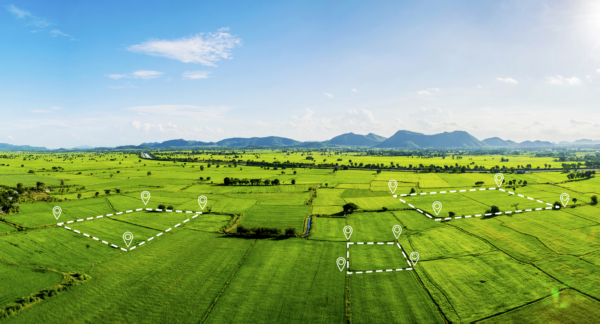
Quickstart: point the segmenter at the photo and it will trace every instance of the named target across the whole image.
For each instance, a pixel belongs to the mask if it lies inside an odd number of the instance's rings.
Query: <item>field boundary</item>
[[[561,208],[560,206],[552,207],[552,204],[541,200],[519,194],[499,188],[477,188],[473,189],[460,189],[445,191],[440,191],[439,194],[454,193],[459,193],[476,192],[488,190],[496,190],[508,193],[528,200],[535,201],[539,203],[548,205],[551,207],[535,208],[493,213],[486,213],[462,216],[440,218],[432,216],[432,215],[408,203],[397,195],[393,195],[394,198],[398,198],[400,202],[407,204],[411,208],[431,219],[437,221],[457,219],[462,219],[486,216],[492,216],[509,215],[515,213],[529,212],[545,210],[557,210]],[[401,194],[400,197],[406,197],[438,194],[438,192],[425,193]]]
[[[170,231],[174,228],[178,227],[187,222],[197,217],[203,213],[201,212],[185,211],[177,210],[174,212],[181,213],[195,214],[192,217],[187,219],[182,222],[175,225],[156,235],[151,237],[132,247],[128,249],[124,248],[100,239],[67,226],[65,224],[77,223],[89,220],[93,220],[97,219],[125,214],[130,213],[142,211],[172,212],[174,210],[168,210],[145,208],[139,208],[139,209],[124,211],[126,212],[117,212],[113,214],[102,215],[94,217],[90,217],[85,219],[79,219],[75,221],[72,221],[57,223],[57,225],[75,233],[80,234],[84,236],[92,239],[96,241],[101,242],[113,248],[123,250],[121,251],[127,252],[131,251],[160,236]]]
[[[404,268],[374,270],[358,271],[347,271],[347,274],[351,275],[352,274],[362,274],[386,272],[401,271],[406,270],[408,271],[413,270],[413,265],[410,260],[409,261],[405,252],[399,242],[391,241],[393,242],[347,242],[347,257],[346,266],[348,270],[350,266],[350,246],[355,244],[358,245],[391,245],[396,244],[401,252],[405,260],[408,264],[408,267]]]

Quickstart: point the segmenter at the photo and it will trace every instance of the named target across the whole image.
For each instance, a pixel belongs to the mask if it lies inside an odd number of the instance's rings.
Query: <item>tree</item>
[[[280,184],[280,180],[278,179],[274,179],[273,181],[272,179],[272,184],[275,185],[279,185]]]
[[[106,195],[109,195],[111,191],[111,189],[105,189],[104,191]]]
[[[593,195],[591,198],[591,203],[592,205],[596,205],[598,203],[598,199],[596,195]]]
[[[158,209],[165,210],[166,208],[167,207],[163,204],[159,204],[158,207]]]
[[[359,208],[356,204],[352,203],[348,203],[344,205],[343,204],[343,209],[345,213],[351,213]]]
[[[573,203],[575,204],[577,202],[577,198],[572,198]]]
[[[151,175],[151,171],[148,171],[147,174],[149,177]]]
[[[296,228],[294,227],[289,227],[285,229],[285,235],[291,236],[296,235]]]
[[[211,177],[207,177],[206,179],[207,181],[211,180]]]
[[[493,214],[490,216],[494,216],[495,214],[500,212],[500,210],[498,206],[492,205],[490,210],[486,211],[486,213],[491,214],[489,213]]]
[[[65,183],[64,179],[61,179],[61,186],[64,186],[65,184]]]
[[[553,205],[553,208],[556,209],[560,209],[561,207],[561,203],[557,201],[555,201]]]
[[[77,196],[78,199],[81,199],[82,195],[80,192]]]
[[[292,179],[291,181],[292,185],[295,185],[296,182],[295,179]]]
[[[22,192],[24,189],[23,183],[18,183],[17,186],[17,190],[20,192]]]
[[[328,183],[325,183],[325,187],[328,187]]]
[[[99,196],[99,192],[96,192],[95,195],[95,197],[98,197]]]
[[[170,205],[166,208],[169,210],[173,210],[174,209],[172,205]]]
[[[265,179],[267,180],[264,180],[264,184],[267,186],[271,184],[271,181],[269,179]]]
[[[416,190],[413,188],[411,188],[410,194],[416,193]]]
[[[298,174],[297,173],[297,171],[294,171],[294,175]]]
[[[449,211],[449,217],[454,217],[455,215],[456,214],[452,211]]]
[[[115,189],[116,193],[119,194],[121,193],[121,189]]]
[[[224,180],[224,185],[227,186],[231,185],[231,181],[229,177],[225,177]]]
[[[474,184],[477,186],[483,185],[485,183],[482,181],[478,181]]]

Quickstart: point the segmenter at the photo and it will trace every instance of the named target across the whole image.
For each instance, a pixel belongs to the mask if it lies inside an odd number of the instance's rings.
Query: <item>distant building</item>
[[[525,171],[522,170],[518,170],[514,173],[519,174],[525,174]]]

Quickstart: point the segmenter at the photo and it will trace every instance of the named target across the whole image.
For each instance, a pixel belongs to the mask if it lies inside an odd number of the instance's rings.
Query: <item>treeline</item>
[[[296,227],[287,227],[282,233],[281,229],[273,227],[254,227],[248,228],[241,224],[236,227],[236,234],[242,236],[260,237],[283,236],[281,235],[290,236],[296,236]]]
[[[266,179],[265,180],[259,179],[249,179],[245,178],[241,179],[237,178],[233,178],[225,177],[224,180],[224,184],[225,186],[236,185],[247,185],[249,184],[253,186],[254,185],[260,185],[264,184],[265,186],[272,185],[278,185],[281,183],[279,179],[272,179],[274,180]],[[293,179],[292,178],[291,184],[295,184],[295,180]]]

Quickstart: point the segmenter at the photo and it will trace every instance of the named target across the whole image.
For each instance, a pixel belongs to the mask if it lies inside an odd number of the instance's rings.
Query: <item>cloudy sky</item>
[[[400,129],[432,134],[463,129],[480,139],[496,136],[517,141],[532,140],[560,141],[587,138],[600,140],[600,5],[597,1],[344,1],[215,2],[185,1],[121,1],[71,2],[25,1],[3,2],[0,13],[0,143],[25,144],[53,148],[83,145],[112,146],[178,139],[214,141],[230,137],[282,136],[300,140],[325,140],[345,132],[390,136]]]

